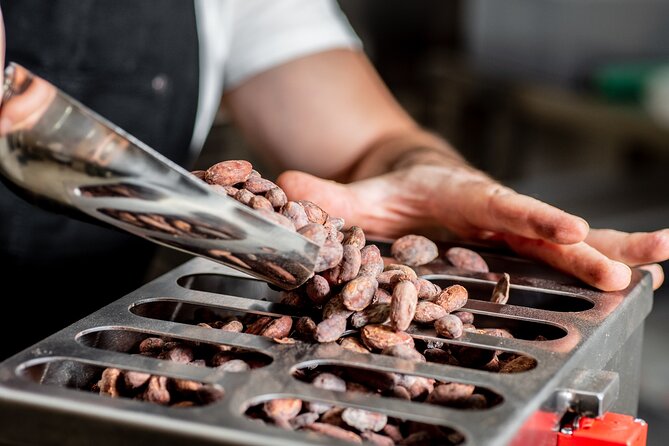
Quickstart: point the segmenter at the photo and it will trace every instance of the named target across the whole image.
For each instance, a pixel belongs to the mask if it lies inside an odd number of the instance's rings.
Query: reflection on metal
[[[15,417],[36,422],[39,416],[41,433],[9,423],[0,430],[0,444],[10,439],[39,443],[47,433],[54,443],[77,444],[67,426],[77,422],[80,443],[140,444],[148,438],[155,442],[198,444],[267,444],[282,445],[335,444],[334,440],[262,425],[243,417],[246,407],[268,399],[289,396],[382,412],[390,416],[449,427],[464,434],[467,445],[554,445],[563,415],[568,410],[582,410],[592,414],[607,409],[634,415],[638,396],[638,375],[635,363],[615,359],[621,355],[627,359],[637,347],[645,316],[650,312],[652,297],[650,277],[636,270],[631,287],[622,292],[604,293],[554,280],[543,275],[511,274],[510,304],[502,305],[488,301],[501,273],[463,273],[438,264],[420,268],[422,274],[472,285],[467,307],[480,321],[515,330],[519,335],[514,340],[469,332],[458,340],[440,341],[467,346],[518,352],[537,358],[537,368],[517,374],[500,374],[449,365],[407,361],[384,355],[355,353],[333,344],[280,344],[268,338],[189,325],[199,309],[206,308],[222,314],[226,312],[300,316],[311,311],[278,303],[278,293],[242,274],[202,259],[195,259],[0,364],[0,421]],[[469,411],[389,398],[371,398],[361,393],[339,393],[313,387],[291,377],[294,369],[324,363],[422,375],[445,381],[472,383],[500,394],[504,401],[489,410]],[[268,366],[241,374],[231,374],[92,347],[90,335],[85,346],[75,340],[84,333],[107,328],[119,332],[125,329],[258,350],[273,358]],[[218,384],[226,390],[221,402],[193,410],[168,408],[129,400],[113,399],[62,387],[90,388],[91,368],[111,366]],[[561,336],[537,342],[533,336],[540,327],[560,327]],[[567,303],[557,311],[540,308],[542,303],[565,297]],[[437,340],[432,329],[422,329],[412,333],[416,339]],[[577,297],[593,303],[591,308],[577,304]],[[621,393],[614,403],[618,376]],[[105,431],[105,439],[97,436],[98,429]],[[129,428],[141,435],[128,435]]]
[[[286,289],[294,288],[307,280],[312,273],[319,247],[296,233],[267,220],[248,207],[220,194],[178,166],[61,92],[57,88],[17,65],[11,64],[6,71],[1,118],[11,123],[11,131],[0,139],[0,171],[12,188],[23,196],[41,205],[73,213],[81,213],[157,243],[211,259],[229,265]]]

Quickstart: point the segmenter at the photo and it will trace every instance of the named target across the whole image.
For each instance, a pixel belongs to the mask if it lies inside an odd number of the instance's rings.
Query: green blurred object
[[[656,62],[624,63],[606,65],[596,70],[593,75],[593,85],[595,90],[600,97],[610,102],[634,105],[641,105],[644,97],[645,86],[648,79],[657,71],[662,68],[666,68],[669,63],[668,61],[658,61]]]

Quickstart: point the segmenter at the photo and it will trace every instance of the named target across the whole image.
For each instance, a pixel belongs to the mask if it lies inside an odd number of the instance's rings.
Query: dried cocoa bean
[[[298,399],[287,398],[285,399],[275,399],[265,402],[263,406],[263,410],[268,417],[274,420],[289,420],[298,415],[302,408],[302,400]]]
[[[448,314],[435,321],[434,326],[436,331],[438,335],[451,339],[455,339],[461,337],[463,332],[463,326],[462,322],[458,317],[451,314]]]
[[[249,191],[245,189],[241,189],[235,194],[234,198],[239,202],[248,206],[250,206],[251,200],[256,197],[255,196],[254,194]]]
[[[392,295],[387,291],[381,288],[378,288],[375,292],[374,296],[372,300],[372,304],[390,304],[392,299]]]
[[[285,193],[282,189],[278,187],[274,187],[266,192],[265,197],[272,205],[276,209],[280,208],[288,202],[287,197]]]
[[[458,247],[454,247],[447,250],[445,254],[446,259],[456,268],[461,269],[479,272],[489,272],[489,268],[485,260],[477,253],[469,249]]]
[[[235,332],[239,333],[243,331],[243,324],[234,318],[233,320],[227,322],[221,325],[219,329],[223,331],[231,332]]]
[[[305,288],[306,293],[309,298],[317,305],[323,305],[330,297],[330,292],[331,290],[330,285],[326,279],[320,275],[316,274],[306,283]]]
[[[448,314],[446,310],[441,306],[431,302],[424,300],[422,300],[417,303],[416,310],[414,317],[414,321],[421,323],[432,323],[436,320]]]
[[[458,383],[449,383],[445,384],[441,384],[435,387],[428,397],[426,402],[444,406],[455,406],[462,405],[473,393],[475,387],[474,385]]]
[[[139,345],[139,352],[142,354],[157,355],[162,351],[165,341],[161,338],[154,337],[150,337],[143,340]]]
[[[120,395],[118,386],[118,382],[121,375],[121,370],[114,368],[106,368],[102,373],[101,377],[97,384],[99,391],[100,395],[105,395],[113,397],[119,397]]]
[[[252,169],[252,165],[248,161],[240,160],[231,160],[217,163],[210,167],[205,173],[204,177],[205,181],[211,184],[216,184],[224,186],[232,186],[238,183],[244,182],[248,179]]]
[[[398,330],[406,330],[410,325],[415,315],[417,302],[417,290],[411,281],[401,281],[394,287],[391,304],[390,319],[391,326]]]
[[[327,238],[327,232],[325,228],[321,225],[313,223],[308,223],[298,230],[298,233],[311,240],[320,246],[324,244]]]
[[[339,265],[330,270],[332,275],[331,282],[337,284],[345,283],[354,279],[358,275],[361,263],[361,257],[360,250],[356,247],[352,245],[343,245],[343,258]]]
[[[391,289],[398,283],[402,281],[406,281],[413,282],[416,278],[415,271],[410,274],[402,270],[396,269],[394,270],[388,270],[381,273],[377,276],[377,280],[380,286],[386,287],[387,289]]]
[[[376,278],[382,271],[383,273],[384,263],[379,248],[375,245],[368,245],[361,249],[361,266],[359,272],[359,276],[367,275]]]
[[[391,309],[389,304],[371,304],[363,310],[354,313],[351,317],[351,325],[355,328],[360,328],[369,324],[384,324],[389,320]]]
[[[251,369],[250,365],[244,361],[240,359],[230,359],[216,368],[222,371],[236,373],[243,372],[247,371]]]
[[[322,321],[317,325],[315,339],[321,343],[336,341],[339,337],[341,337],[346,330],[346,319],[340,316],[334,316]]]
[[[178,345],[168,350],[163,352],[160,356],[161,359],[166,359],[174,362],[183,363],[190,363],[194,358],[194,353],[191,347],[183,345]]]
[[[518,356],[518,357],[510,361],[503,366],[501,368],[499,372],[502,373],[517,373],[527,371],[535,368],[537,364],[535,359],[527,356]]]
[[[314,203],[310,201],[306,200],[301,200],[297,202],[302,205],[310,222],[315,223],[322,225],[327,221],[328,215],[324,210]]]
[[[344,236],[343,245],[350,245],[355,246],[359,250],[365,247],[366,242],[366,238],[364,232],[359,226],[353,226],[344,232]]]
[[[397,344],[383,349],[382,354],[399,358],[411,361],[421,362],[425,362],[426,358],[412,346],[403,344]]]
[[[366,308],[371,302],[378,285],[377,280],[369,276],[359,276],[346,284],[342,289],[340,294],[341,296],[343,305],[348,309],[352,311],[360,311]]]
[[[259,335],[265,326],[270,323],[273,319],[268,316],[262,316],[253,322],[247,325],[245,332],[248,334]]]
[[[274,212],[272,204],[265,197],[261,196],[255,196],[250,199],[248,205],[254,209],[259,210],[266,210],[270,212]]]
[[[322,318],[327,319],[336,316],[346,319],[354,312],[347,309],[344,305],[342,296],[339,294],[328,301],[325,305],[323,309]]]
[[[452,313],[456,316],[460,318],[464,325],[465,324],[473,324],[474,320],[474,314],[470,312],[466,311],[459,311]]]
[[[199,179],[205,181],[206,171],[202,170],[193,170],[195,171],[191,171],[190,173]]]
[[[346,408],[341,415],[342,420],[348,425],[360,431],[368,431],[379,432],[387,423],[387,416],[381,413],[368,411],[362,409],[350,408]]]
[[[325,423],[316,422],[311,424],[304,427],[305,429],[335,438],[346,441],[356,443],[362,443],[362,439],[356,434],[350,431],[344,429],[340,427]]]
[[[250,177],[243,183],[243,188],[255,194],[264,194],[273,189],[278,188],[278,186],[271,181],[260,177]]]
[[[339,242],[327,240],[323,245],[320,250],[314,270],[317,273],[330,269],[338,265],[341,261],[343,257],[343,246]]]
[[[433,283],[428,280],[422,278],[418,278],[413,282],[416,286],[418,293],[418,299],[430,299],[434,298],[441,292],[441,288],[437,285]]]
[[[315,337],[317,325],[310,317],[305,316],[298,319],[295,325],[295,337],[306,342],[315,342]]]
[[[289,201],[281,207],[280,213],[292,221],[295,227],[298,231],[310,222],[304,209],[301,204],[293,201]]]
[[[373,432],[362,432],[360,436],[365,441],[376,446],[394,446],[395,442],[389,437]]]
[[[441,306],[449,313],[450,313],[461,308],[466,304],[468,297],[467,291],[463,286],[455,284],[446,288],[433,300],[434,303]]]
[[[420,266],[429,263],[438,257],[438,249],[435,243],[422,236],[414,235],[407,235],[396,240],[391,247],[391,253],[394,258],[401,263],[411,266]]]
[[[410,375],[399,375],[398,378],[397,384],[407,389],[411,400],[423,400],[433,391],[434,385],[434,380],[428,378]]]
[[[264,327],[260,333],[261,336],[272,338],[280,338],[287,337],[290,333],[292,326],[292,318],[289,316],[282,316],[282,317],[275,319],[269,323]]]
[[[290,420],[290,424],[293,429],[299,429],[311,424],[317,421],[320,416],[318,413],[310,412],[305,412],[295,417]]]
[[[495,287],[492,294],[491,301],[495,303],[502,304],[506,304],[509,298],[510,278],[509,274],[503,272],[503,276],[500,278]]]
[[[139,389],[147,383],[151,375],[148,373],[133,371],[125,371],[123,374],[124,384],[126,389],[133,390]]]
[[[165,405],[169,404],[170,400],[170,394],[167,388],[167,377],[152,375],[148,382],[147,387],[142,396],[142,399],[146,401],[158,404]]]
[[[405,332],[401,331],[397,331],[390,327],[382,325],[372,324],[362,327],[361,334],[361,340],[371,349],[382,350],[388,347],[399,344],[414,345],[413,338]]]
[[[354,352],[361,353],[370,353],[368,348],[362,344],[362,342],[355,338],[351,337],[346,337],[341,340],[339,344],[343,348]]]

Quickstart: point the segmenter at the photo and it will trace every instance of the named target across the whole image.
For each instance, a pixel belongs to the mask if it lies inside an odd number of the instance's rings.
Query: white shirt
[[[192,150],[200,150],[214,119],[223,91],[234,87],[256,74],[294,59],[314,53],[336,48],[358,48],[362,45],[334,0],[195,0],[196,16],[200,46],[199,52],[200,68],[199,80],[200,84],[197,112],[191,146]]]

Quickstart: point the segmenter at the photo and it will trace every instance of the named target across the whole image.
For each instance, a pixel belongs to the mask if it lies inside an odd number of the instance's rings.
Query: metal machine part
[[[263,217],[257,212],[214,190],[150,148],[97,115],[44,80],[33,75],[21,66],[10,64],[5,73],[4,92],[0,119],[12,127],[0,140],[0,172],[17,193],[42,206],[91,217],[159,244],[220,262],[286,289],[296,288],[312,275],[319,247],[304,237]]]
[[[277,303],[278,294],[262,283],[234,270],[196,258],[0,364],[0,443],[39,444],[140,444],[151,441],[163,444],[239,444],[258,445],[347,444],[330,439],[256,423],[243,415],[249,406],[274,398],[292,397],[381,412],[393,417],[449,427],[463,434],[466,445],[556,445],[561,421],[567,412],[579,412],[588,417],[608,410],[635,415],[638,398],[642,324],[652,305],[651,277],[635,270],[632,285],[623,292],[603,293],[577,285],[570,279],[528,262],[492,253],[483,253],[491,268],[500,273],[469,273],[436,263],[420,268],[418,273],[442,285],[461,283],[471,295],[466,308],[475,314],[477,326],[511,328],[517,337],[510,339],[469,332],[454,341],[437,338],[432,328],[411,330],[414,339],[522,353],[538,360],[534,370],[506,375],[436,363],[417,363],[383,355],[354,353],[335,344],[284,344],[259,336],[215,330],[187,324],[200,308],[222,314],[304,315],[310,311]],[[502,397],[501,403],[485,410],[464,410],[383,397],[369,398],[363,394],[326,391],[297,380],[291,375],[296,369],[327,364],[411,374],[483,386]],[[73,389],[90,389],[94,371],[110,366],[220,385],[226,391],[222,400],[207,406],[184,409],[165,407],[127,399],[113,399]],[[243,373],[227,373],[204,367],[194,367],[126,353],[142,334],[229,345],[261,352],[272,359],[269,365]],[[512,273],[509,304],[501,305],[487,301],[502,271]],[[532,269],[532,277],[521,272]]]

